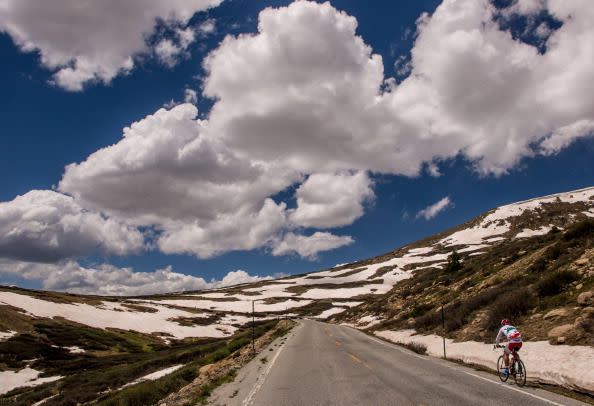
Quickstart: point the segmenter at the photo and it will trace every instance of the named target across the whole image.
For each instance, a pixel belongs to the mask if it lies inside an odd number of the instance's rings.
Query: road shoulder
[[[278,338],[265,347],[250,361],[239,370],[235,379],[231,382],[223,384],[214,390],[207,401],[207,405],[218,406],[246,406],[250,405],[255,395],[271,370],[277,358],[283,350],[285,345],[298,331],[302,326],[301,322],[286,335]]]

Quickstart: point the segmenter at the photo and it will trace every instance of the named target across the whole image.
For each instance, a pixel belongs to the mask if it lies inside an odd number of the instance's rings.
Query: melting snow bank
[[[128,308],[120,303],[105,302],[99,307],[81,303],[57,303],[11,292],[0,292],[0,305],[7,305],[19,308],[29,315],[51,318],[58,317],[97,328],[118,328],[124,330],[132,330],[148,334],[155,333],[167,333],[177,339],[182,339],[186,337],[225,337],[231,335],[237,328],[229,324],[236,323],[230,320],[233,317],[225,317],[218,322],[208,325],[183,326],[173,320],[182,317],[190,318],[207,317],[207,314],[198,314],[183,310],[166,307],[160,304],[167,304],[168,301],[141,302],[146,306],[152,307],[156,312],[146,312],[138,311]]]
[[[557,385],[576,390],[594,393],[594,348],[586,346],[551,345],[545,341],[525,342],[520,352],[528,373],[528,380]],[[448,358],[459,359],[466,363],[478,364],[496,370],[496,361],[502,350],[492,351],[492,344],[486,344],[473,341],[461,342],[454,342],[450,339],[446,339],[446,351]],[[408,343],[414,342],[425,344],[429,355],[439,357],[443,355],[442,337],[435,335],[415,335],[415,330],[406,330],[392,331],[386,330],[374,332],[376,335],[393,342]]]
[[[149,381],[153,381],[172,373],[184,366],[183,364],[180,364],[157,371],[139,378],[125,385],[120,389],[137,384],[142,382]]]
[[[344,312],[347,309],[343,308],[334,307],[329,309],[328,309],[319,314],[320,315],[315,316],[316,318],[325,319],[330,317],[330,316]]]
[[[16,388],[23,387],[35,386],[55,381],[62,378],[62,376],[58,376],[39,378],[41,372],[28,367],[18,371],[0,371],[0,394],[6,393]]]
[[[16,335],[18,333],[15,331],[9,331],[7,332],[0,332],[0,341],[4,341]]]

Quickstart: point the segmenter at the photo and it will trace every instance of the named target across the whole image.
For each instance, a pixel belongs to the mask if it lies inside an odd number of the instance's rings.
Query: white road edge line
[[[563,406],[565,405],[556,402],[522,390],[503,384],[470,372],[457,368],[448,365],[442,364],[451,369],[453,369],[483,380],[506,389],[512,390],[526,395],[535,398],[544,402],[558,406]],[[369,339],[376,342],[388,347],[396,349],[404,353],[427,361],[432,360],[427,357],[423,357],[409,352],[397,347],[395,344],[391,344],[375,338],[368,336],[364,334]]]
[[[249,406],[252,404],[253,398],[263,384],[266,378],[277,359],[280,354],[286,345],[286,340],[285,343],[281,345],[277,352],[270,362],[268,366],[264,372],[259,375],[252,389],[244,400],[242,404],[244,406]],[[294,330],[294,333],[290,336],[292,337],[297,330]]]
[[[518,392],[524,394],[542,401],[548,403],[559,406],[564,406],[564,405],[542,397],[527,392],[501,383],[500,382],[496,382],[492,380],[470,372],[461,370],[456,368],[454,368],[464,373],[469,375],[483,380],[504,388]]]

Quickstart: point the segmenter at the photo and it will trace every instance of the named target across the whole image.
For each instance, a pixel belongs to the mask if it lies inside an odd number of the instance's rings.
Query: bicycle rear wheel
[[[527,377],[526,372],[525,366],[522,360],[518,360],[516,361],[514,378],[517,385],[521,387],[525,385]]]
[[[503,371],[504,366],[503,355],[500,355],[497,362],[497,369],[498,375],[500,379],[502,382],[506,382],[509,377],[509,374],[504,374]]]

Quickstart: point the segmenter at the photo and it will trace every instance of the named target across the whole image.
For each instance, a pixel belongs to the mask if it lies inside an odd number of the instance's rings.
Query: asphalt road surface
[[[497,376],[458,365],[444,360],[418,355],[400,347],[385,342],[348,327],[304,320],[285,340],[272,345],[241,370],[235,381],[218,389],[209,400],[212,405],[270,406],[375,405],[583,405],[583,403],[536,388],[519,388],[513,383],[501,383]]]

